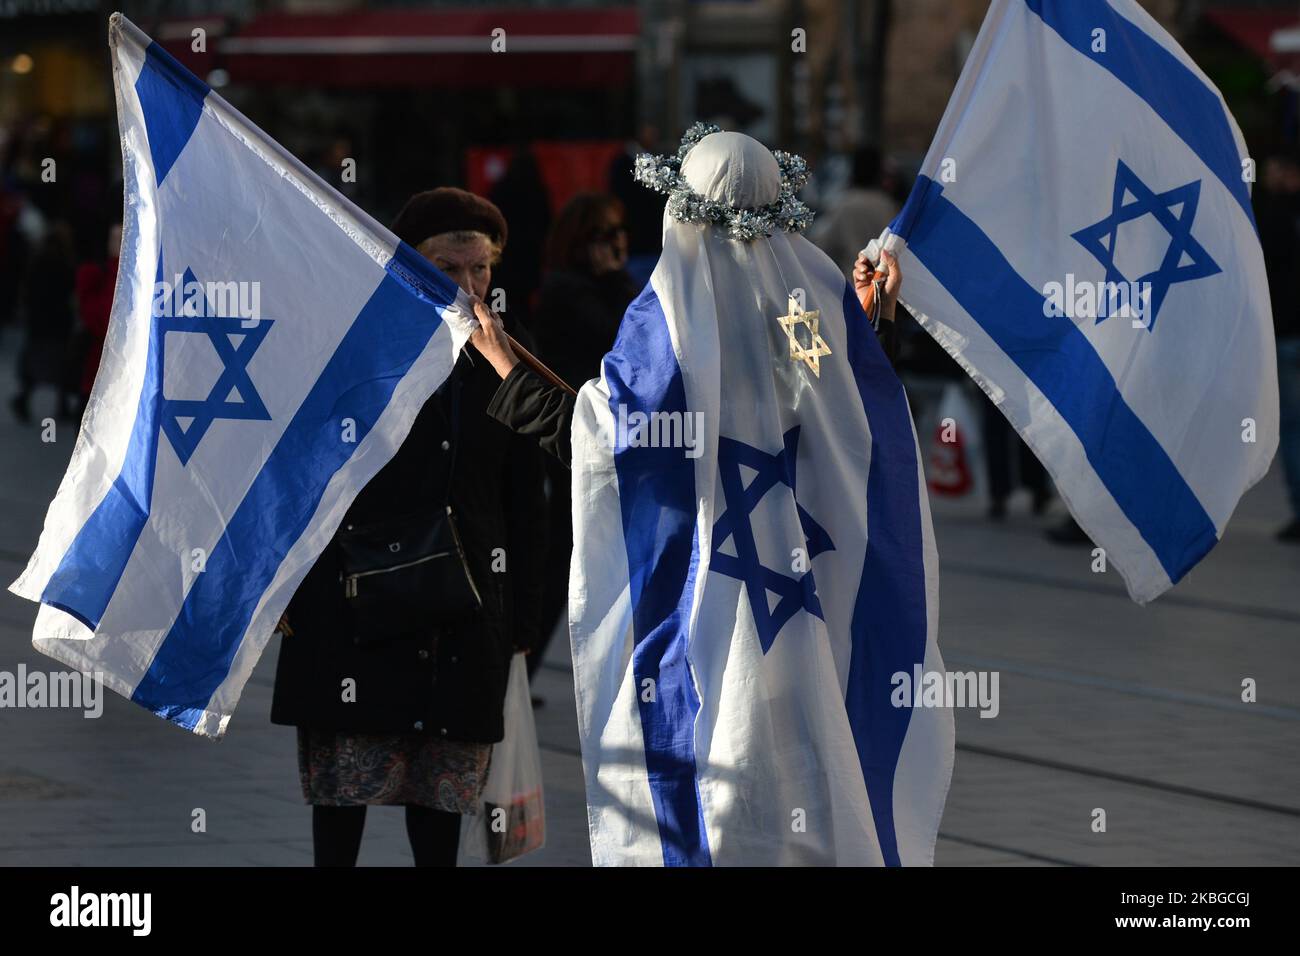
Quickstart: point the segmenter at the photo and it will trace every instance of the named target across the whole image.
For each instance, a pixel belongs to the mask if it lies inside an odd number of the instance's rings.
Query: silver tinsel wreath
[[[814,213],[795,195],[808,179],[807,164],[802,157],[779,150],[772,151],[780,170],[780,190],[776,201],[755,209],[736,209],[718,201],[708,200],[692,189],[680,172],[682,164],[690,150],[704,137],[721,129],[716,125],[697,122],[688,129],[675,156],[666,156],[644,153],[636,157],[634,171],[636,180],[656,191],[668,195],[667,210],[672,217],[681,222],[713,225],[723,228],[730,238],[746,241],[770,237],[778,231],[801,233],[812,224]]]

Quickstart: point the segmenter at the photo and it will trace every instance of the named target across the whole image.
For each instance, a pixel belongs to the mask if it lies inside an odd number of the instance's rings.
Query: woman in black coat
[[[513,648],[533,645],[541,592],[539,566],[545,538],[541,457],[536,448],[484,414],[500,380],[486,361],[465,349],[444,386],[426,402],[398,452],[355,499],[335,537],[301,585],[286,614],[272,706],[272,722],[298,726],[300,776],[305,799],[312,805],[316,865],[355,865],[367,805],[403,805],[416,865],[455,865],[461,815],[476,808],[485,781],[492,744],[503,738],[503,705]],[[350,625],[341,575],[340,536],[371,527],[431,520],[445,501],[452,506],[467,568],[481,599],[481,611],[454,625],[402,620],[376,634]],[[485,296],[507,227],[495,205],[461,190],[439,189],[413,196],[392,229],[471,294]]]

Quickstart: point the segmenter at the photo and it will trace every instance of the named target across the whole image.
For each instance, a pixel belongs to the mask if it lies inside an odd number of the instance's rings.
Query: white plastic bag
[[[512,659],[504,707],[504,739],[493,745],[487,779],[477,815],[464,815],[462,822],[460,855],[463,860],[492,864],[505,863],[541,848],[545,840],[545,821],[541,763],[524,654],[516,653]]]

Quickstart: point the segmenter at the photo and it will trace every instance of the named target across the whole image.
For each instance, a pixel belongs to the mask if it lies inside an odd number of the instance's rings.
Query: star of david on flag
[[[1145,325],[1152,332],[1162,304],[1172,285],[1214,275],[1222,271],[1205,249],[1192,235],[1202,185],[1200,180],[1157,194],[1120,159],[1116,172],[1110,214],[1100,221],[1071,235],[1106,268],[1106,282],[1125,283],[1130,281],[1118,268],[1115,261],[1121,226],[1147,216],[1151,217],[1168,233],[1169,241],[1158,267],[1131,281],[1151,284],[1151,295]],[[1111,314],[1107,311],[1095,320],[1100,323]]]
[[[175,314],[158,317],[166,353],[168,333],[203,335],[207,338],[222,365],[222,370],[205,399],[162,398],[161,427],[183,465],[187,463],[210,426],[218,419],[268,421],[271,417],[248,373],[248,364],[271,328],[272,320],[217,315],[206,293],[195,301],[198,309],[186,308],[196,314]],[[187,268],[183,278],[182,288],[188,288],[197,281],[192,270]],[[163,391],[166,396],[170,385],[164,372]],[[180,299],[181,289],[176,289],[175,298]]]
[[[779,556],[808,568],[801,575],[788,574],[763,564],[750,517],[769,492],[781,485],[795,498],[797,453],[800,428],[795,426],[784,435],[784,447],[774,455],[727,437],[719,437],[718,466],[727,508],[714,525],[712,569],[745,582],[764,654],[768,652],[785,624],[801,609],[819,618],[823,617],[810,564],[811,559],[835,547],[828,534],[795,499],[799,519],[805,540],[803,555],[797,556],[790,550]],[[744,481],[742,466],[755,472],[747,485]],[[769,591],[778,598],[774,607],[769,606]],[[736,554],[724,553],[729,542]]]

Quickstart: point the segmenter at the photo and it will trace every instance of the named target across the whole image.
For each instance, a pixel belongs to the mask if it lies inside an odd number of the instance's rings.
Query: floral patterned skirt
[[[487,773],[492,745],[449,741],[417,733],[370,734],[316,730],[298,727],[298,759],[301,784],[306,803],[326,806],[414,804],[457,814],[476,814]]]

